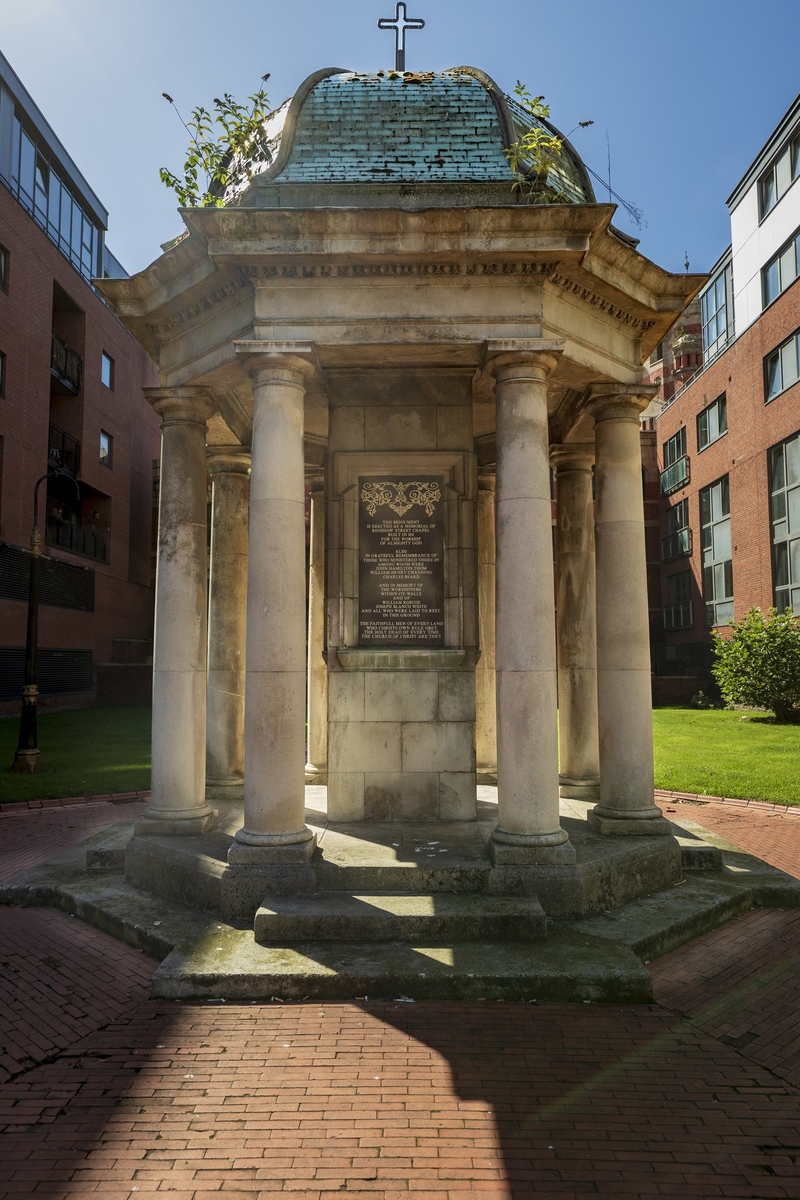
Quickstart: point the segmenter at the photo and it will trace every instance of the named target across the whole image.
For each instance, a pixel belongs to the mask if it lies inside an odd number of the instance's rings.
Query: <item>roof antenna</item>
[[[688,274],[690,268],[690,264],[688,254],[688,250],[685,250],[685,262],[684,264],[685,270]]]

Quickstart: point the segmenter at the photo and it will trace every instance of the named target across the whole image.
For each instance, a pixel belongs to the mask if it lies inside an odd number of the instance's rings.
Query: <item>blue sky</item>
[[[622,211],[616,223],[642,238],[641,251],[668,269],[682,271],[686,251],[693,271],[708,269],[730,241],[726,198],[800,89],[800,3],[796,0],[603,0],[482,0],[409,0],[409,15],[426,19],[425,31],[408,34],[408,69],[437,69],[466,64],[484,68],[508,92],[520,78],[534,94],[545,93],[555,122],[565,133],[583,119],[596,122],[572,138],[587,163],[605,178],[609,134],[613,189],[643,209],[648,227],[638,232]],[[158,180],[159,166],[180,167],[187,137],[161,94],[168,91],[186,112],[226,90],[243,99],[268,70],[270,102],[280,104],[311,71],[327,66],[368,70],[392,65],[393,37],[376,29],[377,18],[394,14],[394,0],[121,0],[0,0],[0,46],[110,212],[109,246],[132,273],[159,255],[159,245],[181,229],[174,198]]]

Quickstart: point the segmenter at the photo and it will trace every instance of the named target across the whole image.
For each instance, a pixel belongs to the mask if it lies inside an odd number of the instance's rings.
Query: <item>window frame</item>
[[[726,393],[724,392],[698,413],[696,419],[697,450],[699,454],[719,440],[728,433],[727,414],[727,402]],[[718,409],[719,413],[724,415],[724,430],[721,426],[720,416],[717,417],[717,427],[718,431],[715,437],[711,438],[707,437],[706,441],[701,443],[701,419],[706,417],[706,432],[708,432],[708,417],[713,409]]]
[[[764,404],[768,404],[794,386],[800,381],[800,329],[798,329],[765,356],[763,362]],[[783,353],[794,340],[795,344],[795,358],[798,369],[796,377],[788,383],[783,383]],[[780,373],[781,383],[777,390],[770,392],[770,379],[772,371],[776,365]]]
[[[702,354],[704,364],[711,362],[722,353],[733,339],[735,330],[733,296],[733,273],[732,262],[728,262],[709,283],[700,296],[701,306]],[[715,307],[710,312],[710,301],[713,296]],[[713,325],[714,337],[709,336]]]
[[[762,311],[764,311],[776,301],[800,276],[800,228],[781,246],[778,251],[761,270],[762,282]],[[782,264],[786,254],[792,248],[794,248],[795,264],[795,272],[792,278],[786,282],[783,282]],[[769,294],[769,273],[776,268],[778,286],[773,296]]]
[[[10,253],[5,245],[0,242],[0,292],[8,295],[9,289],[10,259]]]
[[[7,358],[5,352],[0,351],[0,398],[4,398],[5,394],[7,372]]]
[[[800,616],[800,513],[796,531],[792,527],[792,504],[790,493],[797,493],[800,498],[800,431],[767,449],[767,457],[770,505],[769,512],[773,602],[780,613],[790,606]],[[788,446],[796,444],[794,468],[794,478],[790,480],[787,468]],[[775,487],[775,461],[779,452],[781,460],[781,483]],[[786,583],[779,582],[779,559],[783,559],[786,573]],[[776,539],[776,532],[781,525],[785,527],[783,535]],[[798,605],[792,604],[792,592],[797,594]],[[789,604],[784,604],[780,593],[785,593]],[[800,499],[794,507],[800,510]],[[793,570],[793,559],[797,569]]]
[[[734,590],[732,560],[732,531],[729,477],[727,473],[698,491],[700,513],[702,592],[704,605],[704,623],[707,628],[723,627],[734,620]],[[707,559],[707,552],[714,554],[715,529],[727,522],[728,526],[728,538],[731,556]],[[730,587],[723,596],[716,596],[717,567],[722,569],[723,585],[730,579]],[[717,488],[721,488],[721,516],[715,519],[713,491]],[[723,605],[730,605],[730,615],[720,620],[718,609]],[[708,571],[711,571],[712,595],[708,594]],[[707,503],[709,520],[704,522],[704,508]],[[709,610],[713,608],[714,619],[709,621]],[[706,529],[710,532],[707,540]],[[723,508],[726,499],[727,509]]]
[[[113,392],[115,389],[115,361],[113,357],[104,350],[101,353],[101,366],[100,379],[102,386]],[[107,384],[104,377],[106,364],[109,366],[109,381]]]
[[[785,142],[774,156],[768,167],[759,175],[758,184],[759,225],[765,220],[780,202],[800,176],[800,132],[795,131],[794,135]],[[789,179],[783,190],[779,192],[778,165],[788,156]],[[768,182],[772,184],[771,201],[768,205],[765,200],[765,188]]]
[[[113,465],[113,449],[114,437],[101,427],[99,440],[100,448],[99,460],[100,464],[108,469],[112,469]],[[107,452],[105,456],[103,454],[103,438],[107,439]]]

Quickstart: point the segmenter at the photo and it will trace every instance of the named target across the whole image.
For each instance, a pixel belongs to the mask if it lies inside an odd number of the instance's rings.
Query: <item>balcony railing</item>
[[[53,516],[47,516],[46,543],[51,546],[56,546],[82,556],[104,563],[108,562],[107,551],[107,540],[102,534],[62,520]]]
[[[693,617],[692,602],[688,601],[683,603],[664,607],[664,626],[666,630],[676,630],[693,628]]]
[[[49,426],[49,439],[48,460],[51,465],[68,470],[73,476],[77,477],[80,471],[81,443],[51,422]]]
[[[662,540],[662,562],[668,563],[692,553],[692,538],[691,529],[685,528],[677,531]]]
[[[660,473],[660,491],[662,495],[666,495],[686,485],[689,481],[689,457],[685,455]]]
[[[51,336],[51,373],[65,386],[76,395],[79,391],[82,377],[82,357],[61,338],[54,331]]]

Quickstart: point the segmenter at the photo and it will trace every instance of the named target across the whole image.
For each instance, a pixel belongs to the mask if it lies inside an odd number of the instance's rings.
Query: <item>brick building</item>
[[[92,278],[126,274],[103,244],[108,215],[9,65],[0,54],[0,319],[0,712],[15,712],[20,700],[26,627],[29,550],[35,481],[56,467],[65,471],[40,487],[39,525],[45,559],[40,590],[40,689],[43,707],[85,704],[92,698],[147,698],[153,603],[153,527],[154,467],[160,452],[159,421],[141,394],[142,387],[159,383],[153,363],[92,288]]]
[[[657,698],[681,700],[708,686],[710,631],[744,615],[752,607],[800,610],[800,320],[800,102],[798,96],[729,198],[732,244],[719,260],[701,296],[702,364],[672,390],[655,422],[659,460],[661,503],[661,596],[664,623],[653,645]],[[658,364],[651,358],[650,375],[653,379]]]

